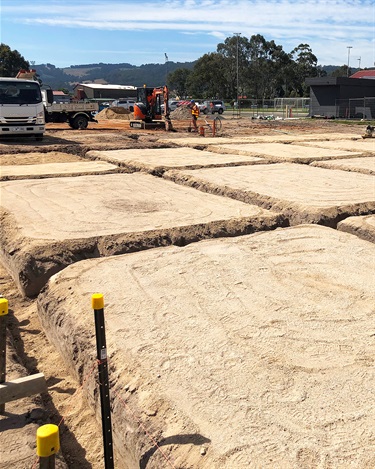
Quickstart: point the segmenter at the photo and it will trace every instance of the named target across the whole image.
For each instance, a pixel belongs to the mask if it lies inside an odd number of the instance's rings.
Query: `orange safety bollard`
[[[203,126],[200,126],[199,131],[200,136],[203,136],[204,138],[205,134],[205,130]]]

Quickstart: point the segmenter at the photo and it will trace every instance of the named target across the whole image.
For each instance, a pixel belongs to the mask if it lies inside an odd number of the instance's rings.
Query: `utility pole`
[[[349,72],[350,56],[350,49],[353,47],[351,46],[347,46],[348,52],[348,63],[347,68],[348,66],[347,71],[347,77],[349,77]]]
[[[236,99],[237,105],[237,115],[241,114],[240,113],[239,91],[239,35],[240,37],[241,33],[234,33],[234,34],[237,38],[237,42],[236,61],[236,65],[237,81],[236,85],[237,93]]]
[[[168,69],[168,57],[166,53],[165,54],[165,59],[166,71],[166,75],[165,84],[167,85]]]
[[[358,68],[361,69],[361,57],[360,57],[356,60],[358,60],[359,64]]]

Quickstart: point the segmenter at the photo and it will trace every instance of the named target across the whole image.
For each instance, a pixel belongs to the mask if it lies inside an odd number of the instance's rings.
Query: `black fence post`
[[[108,368],[105,330],[104,313],[104,298],[102,294],[92,294],[92,308],[94,309],[98,366],[99,380],[101,407],[102,426],[104,450],[105,469],[114,469],[113,446],[111,420],[110,397],[109,391]]]

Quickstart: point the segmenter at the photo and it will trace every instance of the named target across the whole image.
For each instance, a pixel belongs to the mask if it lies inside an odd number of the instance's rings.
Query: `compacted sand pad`
[[[349,171],[355,171],[360,172],[364,174],[375,174],[375,156],[369,156],[365,157],[351,159],[340,159],[336,160],[322,161],[311,163],[312,166],[334,169],[339,169]],[[374,182],[374,192],[375,190],[375,180]]]
[[[35,164],[19,165],[0,166],[0,180],[29,179],[38,179],[48,177],[71,176],[77,176],[91,174],[102,174],[118,172],[118,166],[110,163],[98,161],[78,161],[80,162],[56,163]]]
[[[103,151],[90,151],[85,155],[90,158],[100,159],[123,166],[133,170],[149,172],[153,174],[161,174],[167,170],[172,169],[194,169],[204,167],[216,167],[236,165],[256,164],[268,162],[263,158],[247,156],[222,154],[215,154],[211,152],[188,148],[162,148],[160,149],[134,149]]]
[[[272,228],[283,224],[283,217],[258,207],[221,197],[203,193],[147,174],[134,173],[45,179],[2,182],[0,188],[1,192],[2,226],[0,233],[1,256],[16,280],[22,292],[29,296],[36,295],[51,275],[72,263],[82,259],[134,251],[162,245],[174,244],[183,245],[203,238],[241,234]]]
[[[287,162],[308,163],[322,159],[345,158],[361,156],[361,152],[351,152],[343,150],[337,150],[315,147],[308,147],[297,144],[293,145],[282,143],[250,143],[248,144],[243,144],[211,145],[207,148],[211,151],[221,153],[230,153],[242,155],[265,157],[271,161],[278,162],[289,161]]]
[[[345,150],[363,153],[375,154],[375,138],[368,139],[364,139],[359,139],[345,140],[325,141],[305,142],[304,145],[311,146],[331,149],[335,149]]]
[[[307,165],[285,163],[275,164],[191,170],[173,170],[165,173],[164,177],[179,183],[190,185],[203,191],[220,194],[267,208],[283,212],[289,219],[292,224],[309,223],[320,223],[334,226],[339,220],[351,215],[372,213],[375,209],[375,201],[374,180],[373,176],[352,172],[312,167]]]
[[[211,469],[319,467],[374,467],[374,385],[374,276],[375,246],[354,236],[321,226],[305,225],[241,237],[202,241],[182,248],[170,247],[103,259],[88,260],[71,266],[51,278],[47,288],[38,297],[39,311],[45,330],[66,361],[85,382],[84,388],[98,410],[99,404],[92,372],[96,354],[91,295],[97,292],[104,293],[112,404],[115,448],[131,468],[189,467]],[[154,442],[166,453],[170,464],[165,461]]]
[[[242,135],[238,137],[234,136],[230,137],[210,137],[208,133],[205,138],[199,137],[165,138],[159,139],[159,142],[168,144],[172,143],[178,145],[196,147],[194,146],[210,145],[253,143],[288,142],[286,143],[303,142],[321,140],[334,140],[346,138],[359,139],[360,137],[359,133],[357,134],[327,133],[305,134],[296,133],[292,131],[285,131],[274,129],[273,135],[268,134],[272,129],[265,129],[264,135],[258,135],[254,136]],[[225,129],[225,121],[223,125]],[[251,129],[248,133],[251,134]]]
[[[338,224],[338,228],[339,230],[354,234],[365,240],[375,243],[375,215],[367,215],[369,216],[355,217],[351,217],[347,218]]]

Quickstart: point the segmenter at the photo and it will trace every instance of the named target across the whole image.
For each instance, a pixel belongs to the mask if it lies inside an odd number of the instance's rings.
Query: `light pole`
[[[167,85],[168,69],[168,56],[165,52],[165,59],[166,71],[166,75],[165,84]]]
[[[237,92],[236,100],[237,104],[237,112],[238,116],[240,112],[239,93],[239,35],[240,37],[241,33],[234,33],[234,34],[237,38],[236,65],[237,82],[236,86]]]
[[[353,47],[351,46],[347,46],[348,52],[348,64],[347,73],[347,77],[349,77],[349,72],[350,56],[350,49]]]
[[[357,59],[359,63],[359,69],[361,69],[361,57],[360,57]]]

